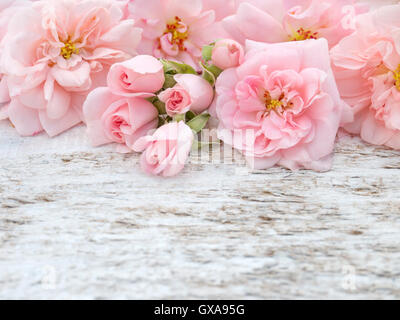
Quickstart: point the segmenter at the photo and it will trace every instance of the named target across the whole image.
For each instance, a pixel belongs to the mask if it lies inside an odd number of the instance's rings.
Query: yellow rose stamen
[[[79,50],[80,49],[76,48],[75,44],[69,40],[63,43],[66,45],[62,48],[61,49],[61,56],[66,60],[70,59],[71,58],[73,54],[79,54]]]
[[[179,17],[175,17],[173,21],[172,22],[167,24],[164,34],[171,34],[172,38],[171,42],[176,45],[177,45],[180,51],[186,51],[185,42],[188,39],[189,35],[189,31],[187,28],[183,33],[182,30],[182,25],[183,27],[182,21]],[[161,46],[160,44],[160,48],[161,50]]]
[[[318,32],[314,32],[310,30],[307,30],[303,28],[299,28],[301,29],[296,30],[293,34],[289,36],[289,40],[292,41],[301,41],[311,39],[318,39]]]
[[[265,104],[266,109],[269,114],[272,111],[279,111],[280,108],[284,107],[284,104],[282,100],[284,98],[283,94],[280,98],[281,99],[272,99],[270,94],[269,92],[265,92],[264,96]]]
[[[397,69],[393,72],[393,77],[395,82],[395,86],[399,92],[400,90],[400,64]]]

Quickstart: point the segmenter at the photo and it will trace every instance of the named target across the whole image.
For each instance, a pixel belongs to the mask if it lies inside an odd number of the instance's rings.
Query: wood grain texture
[[[365,145],[356,138],[347,138],[338,144],[334,170],[323,175],[307,171],[291,172],[277,168],[268,171],[243,174],[235,164],[198,164],[195,158],[180,177],[168,180],[149,177],[141,173],[137,165],[138,157],[115,154],[110,148],[91,149],[82,138],[84,128],[77,128],[51,142],[44,136],[29,139],[17,137],[7,123],[0,123],[0,158],[0,298],[97,298],[356,298],[400,298],[400,254],[399,250],[400,210],[400,152]]]
[[[400,152],[367,145],[356,138],[346,138],[338,143],[334,168],[330,173],[320,174],[308,171],[291,172],[278,168],[261,172],[248,172],[236,164],[200,163],[195,158],[179,178],[164,180],[145,176],[137,166],[138,157],[115,154],[110,147],[94,149],[88,145],[82,126],[52,140],[43,135],[33,138],[19,138],[6,121],[0,124],[0,298],[13,299],[104,299],[133,298],[164,299],[189,298],[228,299],[271,298],[324,299],[333,298],[387,299],[400,298]],[[381,5],[396,2],[392,0],[370,1]]]

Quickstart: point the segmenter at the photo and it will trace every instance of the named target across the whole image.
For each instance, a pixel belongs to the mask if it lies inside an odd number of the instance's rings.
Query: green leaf
[[[163,59],[160,59],[160,61],[163,65],[164,69],[164,73],[167,74],[173,74],[171,75],[177,74],[177,71],[175,66],[168,61]]]
[[[207,124],[209,119],[210,119],[210,115],[206,113],[205,113],[197,116],[188,122],[187,125],[196,133],[198,133],[202,131]]]
[[[204,61],[207,62],[211,60],[212,56],[212,51],[214,47],[213,45],[208,45],[210,46],[204,46],[202,50],[202,56]]]
[[[212,145],[221,145],[221,143],[219,142],[211,142],[213,143],[207,142],[203,142],[196,140],[193,142],[192,149],[195,150],[199,150],[205,147],[210,147]]]
[[[189,65],[176,62],[172,61],[169,61],[170,64],[174,66],[179,74],[193,74],[197,75],[198,74],[195,70],[194,68]]]
[[[161,61],[164,67],[164,73],[169,74],[175,75],[176,74],[196,74],[197,76],[197,72],[194,69],[194,68],[189,65],[168,60],[163,60],[163,59],[159,61]]]
[[[185,121],[185,114],[179,114],[173,117],[174,121],[178,122],[183,121]]]
[[[174,78],[174,75],[169,74],[165,74],[165,81],[163,87],[164,90],[170,88],[174,87],[176,84],[176,82]]]
[[[166,112],[165,103],[164,103],[158,99],[156,99],[153,103],[153,104],[157,109],[160,115],[166,114]]]
[[[194,112],[190,111],[186,113],[186,121],[190,121],[196,117],[196,114]]]
[[[159,116],[158,120],[159,118],[158,127],[160,127],[167,123],[166,119],[164,117],[160,116]]]

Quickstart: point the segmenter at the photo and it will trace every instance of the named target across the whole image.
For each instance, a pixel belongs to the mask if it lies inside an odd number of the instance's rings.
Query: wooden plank
[[[18,138],[8,124],[2,123],[0,146],[0,297],[5,298],[303,298],[400,298],[400,267],[399,239],[400,215],[399,152],[365,145],[356,138],[347,138],[338,144],[334,170],[325,174],[302,171],[294,173],[278,168],[263,172],[238,171],[236,165],[193,164],[189,165],[181,176],[167,180],[149,177],[140,172],[137,156],[117,155],[108,148],[92,149],[81,140],[85,128],[77,128],[49,143],[46,137]]]
[[[43,135],[32,138],[19,138],[7,122],[1,122],[0,130],[0,298],[37,298],[41,299],[102,298],[211,298],[348,298],[377,299],[400,298],[400,178],[400,152],[367,145],[356,138],[344,138],[337,146],[334,169],[330,173],[321,174],[307,171],[291,172],[278,168],[261,172],[248,172],[238,165],[202,163],[193,158],[192,162],[178,178],[166,180],[145,176],[137,166],[138,157],[117,154],[109,147],[94,149],[89,147],[82,126],[52,140]]]

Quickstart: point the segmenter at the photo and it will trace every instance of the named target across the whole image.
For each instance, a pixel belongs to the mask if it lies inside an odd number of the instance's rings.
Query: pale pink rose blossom
[[[220,122],[218,132],[219,138],[244,154],[255,169],[266,169],[278,164],[293,170],[304,168],[319,171],[325,171],[331,169],[335,138],[341,122],[352,120],[350,112],[345,112],[347,107],[340,98],[330,65],[328,44],[325,38],[313,41],[289,42],[278,44],[267,44],[248,41],[246,58],[241,66],[225,70],[217,80],[216,89],[215,111]]]
[[[400,5],[382,7],[374,12],[362,15],[358,18],[356,32],[342,40],[338,45],[331,50],[331,54],[338,86],[343,99],[351,106],[354,114],[354,122],[343,127],[350,133],[360,135],[362,139],[369,143],[377,145],[383,145],[400,150],[400,22],[399,18],[400,12]]]
[[[237,0],[203,0],[203,8],[205,11],[210,10],[215,10],[216,20],[219,21],[222,19],[235,13],[236,5]]]
[[[244,56],[244,50],[241,44],[236,41],[228,39],[224,39],[216,42],[216,43],[212,51],[212,64],[223,70],[230,68],[239,66],[243,62]]]
[[[154,175],[166,177],[171,177],[180,173],[184,168],[194,141],[194,135],[191,129],[182,121],[178,122],[172,122],[161,127],[151,136],[144,137],[140,139],[135,143],[134,148],[135,152],[143,152],[141,159],[141,166],[144,172]]]
[[[148,97],[157,92],[163,87],[165,80],[163,65],[159,60],[151,56],[145,55],[139,55],[129,60],[119,63],[113,65],[108,74],[107,80],[108,86],[114,94],[131,97],[137,96]]]
[[[186,114],[190,109],[192,102],[190,95],[183,87],[178,84],[173,87],[174,88],[169,88],[160,93],[158,97],[161,102],[165,103],[166,112],[169,116],[173,117],[177,115]]]
[[[363,13],[369,8],[365,5],[357,4],[357,0],[237,0],[237,10],[235,14],[222,20],[225,29],[230,35],[234,39],[244,44],[246,39],[262,42],[272,43],[288,41],[297,41],[302,40],[324,38],[328,40],[330,46],[334,45],[344,37],[350,34],[354,31],[354,19],[358,14]]]
[[[13,16],[22,6],[29,5],[29,0],[1,0],[0,5],[0,56],[3,50],[2,45],[2,41],[8,29],[8,25],[10,20]],[[7,110],[8,104],[10,100],[8,89],[5,78],[3,80],[3,73],[0,67],[0,120],[8,118]]]
[[[152,55],[158,58],[164,58],[169,60],[180,61],[192,66],[198,68],[198,63],[201,59],[202,47],[212,42],[222,35],[222,31],[216,21],[213,6],[214,2],[208,1],[205,7],[202,0],[132,0],[129,7],[131,15],[135,20],[137,26],[143,29],[143,39],[138,48],[138,53]],[[218,1],[214,4],[220,8],[222,3]]]
[[[156,129],[158,124],[158,111],[152,104],[143,98],[133,97],[124,97],[113,94],[109,88],[102,87],[94,90],[89,94],[83,106],[83,112],[89,138],[93,146],[97,147],[106,144],[115,143],[119,144],[117,150],[121,152],[127,152],[131,151],[135,142],[140,138],[147,135],[150,131]]]
[[[136,48],[141,38],[141,30],[134,27],[134,20],[123,20],[126,3],[124,1],[110,0],[47,0],[33,2],[28,6],[19,10],[10,21],[3,43],[3,51],[1,55],[1,70],[4,72],[11,99],[8,109],[9,118],[19,134],[26,136],[34,135],[44,130],[51,136],[57,135],[80,123],[82,119],[82,105],[88,92],[93,88],[106,84],[106,76],[109,68],[112,64],[126,60],[136,55]]]

